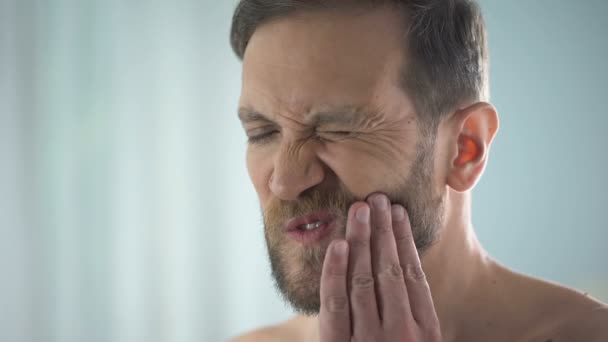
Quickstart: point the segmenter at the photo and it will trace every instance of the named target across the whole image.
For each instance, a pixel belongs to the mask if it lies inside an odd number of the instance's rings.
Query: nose
[[[269,186],[274,195],[283,200],[288,201],[292,201],[297,200],[302,193],[311,188],[323,182],[325,174],[322,162],[318,158],[313,147],[304,145],[296,146],[284,144],[280,148],[278,153],[275,157],[274,168],[269,180]]]

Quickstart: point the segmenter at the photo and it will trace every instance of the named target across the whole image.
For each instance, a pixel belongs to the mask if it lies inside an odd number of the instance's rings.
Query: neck
[[[482,247],[473,229],[471,219],[471,193],[457,193],[448,189],[446,199],[445,222],[438,241],[423,255],[421,260],[431,291],[435,307],[441,326],[444,341],[453,340],[465,333],[469,328],[466,322],[476,322],[473,316],[476,310],[471,309],[476,303],[475,299],[485,283],[491,281],[493,267],[493,263]]]

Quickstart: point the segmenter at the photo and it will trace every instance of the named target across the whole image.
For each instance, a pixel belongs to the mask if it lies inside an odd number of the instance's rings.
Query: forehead
[[[403,25],[401,16],[387,8],[372,10],[331,10],[299,12],[264,24],[257,29],[251,38],[243,59],[243,84],[240,106],[254,108],[269,115],[279,115],[275,112],[302,113],[314,111],[320,107],[335,106],[382,107],[386,97],[398,91],[399,72],[403,64]]]

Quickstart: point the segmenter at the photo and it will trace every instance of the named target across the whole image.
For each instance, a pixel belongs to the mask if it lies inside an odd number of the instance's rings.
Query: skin
[[[299,316],[278,325],[257,330],[234,339],[238,341],[351,341],[397,341],[605,341],[608,335],[608,306],[573,290],[515,273],[488,257],[476,237],[471,222],[471,191],[483,173],[492,141],[498,129],[498,117],[493,105],[482,101],[464,102],[439,124],[434,156],[433,191],[444,196],[445,206],[439,240],[419,258],[412,240],[407,212],[398,221],[392,211],[402,211],[402,206],[391,204],[385,194],[393,186],[404,182],[414,160],[420,124],[411,99],[395,82],[404,59],[400,37],[402,18],[386,8],[371,12],[326,11],[299,13],[264,24],[256,30],[248,46],[243,63],[243,86],[239,107],[262,113],[264,119],[241,116],[248,137],[271,133],[268,144],[251,144],[247,153],[248,170],[263,209],[275,198],[296,202],[304,191],[326,183],[342,182],[349,191],[366,201],[355,202],[350,209],[344,237],[334,239],[327,252],[321,277],[321,313],[317,316]],[[350,123],[315,125],[314,113],[345,107],[369,108],[370,117]],[[356,136],[343,139],[331,131],[357,131]],[[357,221],[355,211],[369,211],[370,221]],[[388,202],[383,211],[373,204],[376,199]],[[336,247],[340,241],[348,247],[344,253],[336,253]],[[361,281],[361,274],[372,282]]]

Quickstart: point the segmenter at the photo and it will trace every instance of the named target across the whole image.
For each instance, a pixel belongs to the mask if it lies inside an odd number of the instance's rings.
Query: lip
[[[305,245],[313,244],[318,242],[328,235],[335,226],[335,217],[327,211],[322,211],[299,217],[290,220],[285,224],[284,229],[285,233],[292,239]],[[310,231],[300,230],[298,227],[305,224],[310,224],[318,221],[325,222],[319,227]]]

